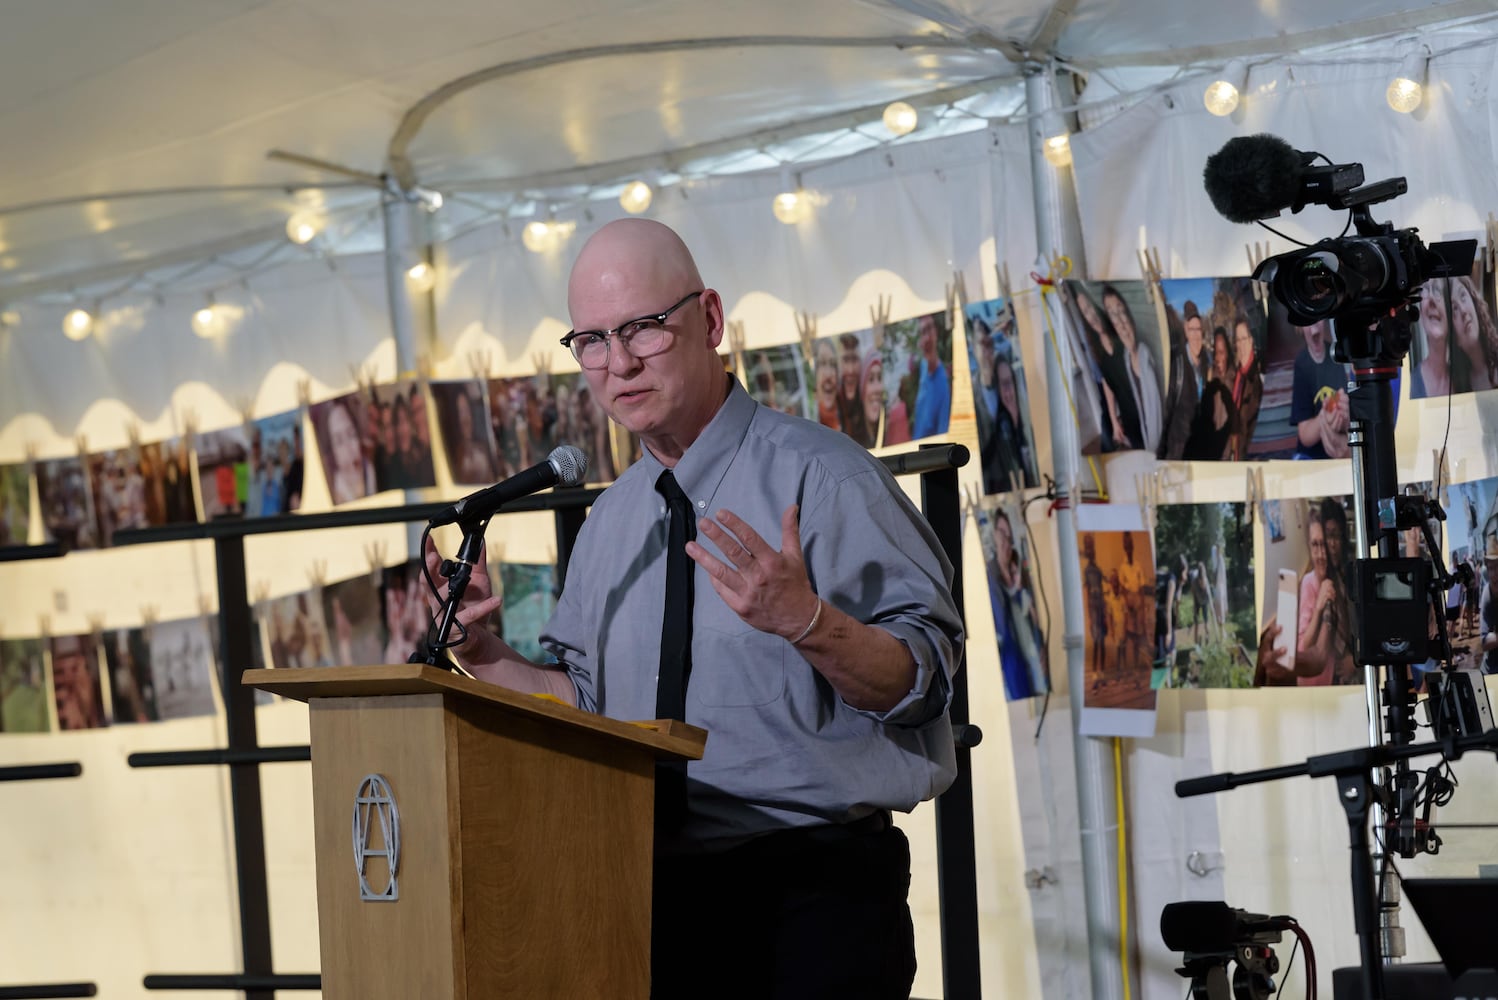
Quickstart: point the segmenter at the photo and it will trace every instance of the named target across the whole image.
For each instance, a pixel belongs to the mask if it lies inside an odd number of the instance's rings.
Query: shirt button
[[[696,503],[699,509],[705,509],[706,503],[704,500],[700,500]]]

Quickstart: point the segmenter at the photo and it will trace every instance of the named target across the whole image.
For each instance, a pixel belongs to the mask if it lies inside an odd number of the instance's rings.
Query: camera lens
[[[1307,254],[1294,261],[1292,266],[1281,273],[1280,297],[1293,313],[1298,313],[1313,320],[1328,317],[1347,300],[1345,285],[1338,272],[1335,255],[1324,251]]]

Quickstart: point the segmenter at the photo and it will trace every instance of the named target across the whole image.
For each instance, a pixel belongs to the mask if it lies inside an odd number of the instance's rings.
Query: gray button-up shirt
[[[781,513],[791,504],[800,504],[801,538],[811,585],[822,598],[861,621],[886,629],[908,648],[917,665],[914,687],[897,706],[885,713],[853,710],[786,639],[750,628],[719,598],[702,568],[696,570],[691,672],[686,699],[686,721],[710,731],[703,760],[689,764],[689,815],[679,847],[713,848],[785,826],[851,821],[878,809],[908,809],[947,788],[956,773],[947,708],[963,642],[963,627],[950,593],[952,570],[927,522],[880,462],[843,434],[757,404],[736,381],[724,405],[672,470],[700,517],[728,508],[779,549]],[[577,688],[580,707],[620,719],[654,718],[665,579],[665,551],[669,514],[654,484],[663,467],[648,451],[599,498],[579,535],[558,606],[540,641],[566,666]]]

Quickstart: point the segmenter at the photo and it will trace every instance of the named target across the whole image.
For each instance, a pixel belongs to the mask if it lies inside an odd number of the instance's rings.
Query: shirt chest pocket
[[[757,630],[746,624],[709,589],[706,601],[699,595],[695,611],[692,647],[692,671],[688,686],[688,698],[710,707],[749,707],[766,705],[781,699],[785,691],[787,661],[795,654],[790,644],[780,637]]]

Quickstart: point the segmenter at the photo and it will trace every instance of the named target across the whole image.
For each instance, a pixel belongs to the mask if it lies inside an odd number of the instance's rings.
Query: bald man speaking
[[[627,218],[602,227],[583,247],[570,274],[567,303],[575,329],[563,339],[610,417],[639,437],[644,453],[597,501],[578,537],[558,606],[539,639],[556,662],[534,665],[482,626],[472,628],[457,656],[476,676],[519,691],[551,693],[576,706],[622,720],[673,716],[710,731],[704,758],[658,778],[651,997],[908,998],[915,971],[908,843],[889,816],[943,792],[956,774],[948,707],[964,631],[950,592],[952,570],[929,527],[881,463],[843,434],[760,405],[724,369],[716,351],[724,335],[725,309],[677,233],[655,221]],[[500,607],[483,572],[477,572],[458,619],[477,626]]]

